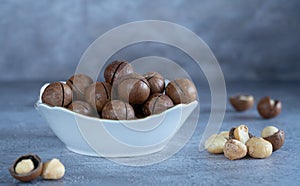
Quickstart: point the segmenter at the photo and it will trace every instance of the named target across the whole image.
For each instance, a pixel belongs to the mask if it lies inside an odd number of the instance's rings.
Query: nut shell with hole
[[[280,114],[282,109],[282,105],[281,101],[272,99],[268,96],[263,98],[258,102],[257,109],[257,110],[261,117],[268,119],[273,118]]]
[[[40,175],[42,171],[42,162],[40,157],[34,154],[28,154],[21,156],[15,160],[11,167],[9,169],[10,174],[16,179],[24,182],[28,182],[33,180],[40,176]]]
[[[280,130],[273,126],[266,126],[262,131],[261,135],[263,138],[271,143],[273,148],[273,151],[275,151],[279,149],[283,146],[285,139],[285,134],[283,130]]]
[[[254,103],[254,97],[251,95],[239,95],[235,96],[231,96],[229,100],[233,108],[237,111],[239,111],[239,112],[248,110],[253,107]]]

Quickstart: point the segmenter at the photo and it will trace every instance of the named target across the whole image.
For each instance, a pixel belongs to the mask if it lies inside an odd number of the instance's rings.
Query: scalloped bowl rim
[[[36,108],[40,106],[46,107],[47,109],[52,110],[60,110],[74,115],[77,117],[82,117],[91,120],[96,120],[105,121],[105,123],[118,123],[122,122],[126,123],[139,122],[145,121],[154,118],[158,118],[166,114],[167,113],[171,112],[179,107],[188,107],[195,104],[196,104],[197,107],[198,101],[196,100],[187,104],[178,104],[172,107],[161,113],[148,116],[144,118],[137,118],[130,120],[113,120],[88,116],[74,112],[64,107],[54,106],[50,106],[44,103],[43,104],[41,98],[43,90],[51,83],[46,83],[41,87],[39,99],[36,103],[35,106]]]

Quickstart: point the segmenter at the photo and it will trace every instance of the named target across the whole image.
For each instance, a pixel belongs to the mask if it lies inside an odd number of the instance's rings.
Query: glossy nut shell
[[[72,91],[70,87],[66,84],[59,82],[56,82],[49,84],[45,89],[42,95],[42,102],[48,105],[53,106],[57,106],[64,107],[68,105],[69,105],[72,100]]]
[[[272,135],[267,137],[264,137],[264,139],[268,141],[272,144],[273,148],[273,151],[275,151],[279,149],[283,146],[285,139],[285,134],[283,130],[279,130],[279,131]]]
[[[176,79],[168,83],[168,84],[165,91],[166,91],[166,95],[167,95],[173,100],[174,104],[181,104],[179,103],[187,104],[192,102],[196,100],[197,98],[197,90],[193,82],[188,79],[187,79],[181,78],[183,79]]]
[[[88,103],[84,101],[75,101],[71,103],[68,108],[69,109],[76,113],[88,116],[95,116],[96,114],[96,112],[92,106]]]
[[[85,92],[88,87],[93,83],[93,80],[88,76],[84,74],[75,74],[77,75],[73,75],[67,82],[67,83],[70,87],[72,89],[73,95],[73,100],[84,100],[85,98]]]
[[[163,77],[160,73],[156,72],[149,72],[143,75],[149,83],[150,89],[151,94],[159,93],[163,93],[163,92],[165,88],[165,81]]]
[[[102,114],[102,118],[106,119],[119,120],[128,120],[133,119],[135,118],[135,114],[133,109],[131,105],[120,100],[113,100],[109,102],[103,107]]]
[[[116,83],[119,99],[129,103],[132,104],[141,104],[145,102],[148,98],[150,94],[150,89],[148,81],[141,75],[140,75],[136,73],[134,73],[124,76],[116,81]]]
[[[117,79],[123,76],[130,74],[134,72],[132,65],[125,60],[116,60],[118,61],[114,61],[107,66],[104,72],[104,77],[106,82],[112,85],[116,79]]]
[[[109,83],[105,82],[98,82],[91,84],[86,90],[85,97],[87,102],[95,108],[96,108],[99,113],[101,112],[105,104],[111,100],[111,86]]]
[[[151,95],[145,104],[144,103],[143,109],[143,113],[147,116],[155,114],[157,114],[161,113],[170,108],[174,106],[173,101],[166,95],[160,93],[156,93],[156,94]]]
[[[281,101],[277,100],[273,100],[268,96],[263,98],[258,102],[257,109],[259,113],[263,118],[267,119],[275,117],[281,113],[282,107]]]

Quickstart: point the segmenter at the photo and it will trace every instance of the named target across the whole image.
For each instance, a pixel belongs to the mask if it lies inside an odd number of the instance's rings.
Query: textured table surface
[[[20,183],[9,175],[8,168],[17,156],[30,152],[35,153],[45,160],[55,157],[59,158],[64,164],[66,168],[66,173],[63,179],[56,181],[46,181],[39,179],[30,183],[25,183],[21,185],[111,185],[163,185],[255,185],[259,184],[266,185],[297,185],[300,181],[300,147],[299,143],[300,139],[300,108],[300,87],[298,82],[280,83],[227,83],[227,90],[228,96],[237,92],[247,92],[252,94],[257,98],[267,95],[281,99],[283,104],[283,111],[279,117],[268,120],[261,119],[258,115],[255,108],[243,113],[237,113],[228,105],[221,131],[228,130],[233,126],[241,124],[247,124],[253,134],[259,135],[261,130],[268,125],[274,125],[286,132],[286,141],[281,150],[275,151],[269,159],[255,159],[247,158],[236,161],[230,161],[222,155],[212,155],[205,151],[199,152],[198,148],[201,134],[207,122],[209,114],[209,92],[206,86],[200,88],[201,115],[197,128],[189,142],[177,153],[169,159],[158,164],[141,167],[133,167],[121,165],[102,158],[84,156],[73,153],[67,150],[64,145],[53,133],[45,121],[37,112],[33,106],[37,98],[39,90],[43,83],[0,83],[0,185],[16,185]]]

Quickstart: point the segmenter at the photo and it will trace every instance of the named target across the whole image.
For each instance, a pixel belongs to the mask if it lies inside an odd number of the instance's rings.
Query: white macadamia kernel
[[[223,131],[218,134],[214,134],[209,137],[205,142],[205,147],[207,151],[214,154],[218,154],[223,153],[223,149],[225,144],[229,137],[229,131]]]
[[[225,138],[229,139],[229,131],[223,131],[218,134],[219,136],[223,136]]]
[[[233,160],[240,159],[246,156],[247,154],[247,148],[245,144],[235,139],[230,139],[225,143],[224,150],[224,154],[228,159]]]
[[[272,153],[273,150],[272,145],[269,141],[262,139],[264,138],[253,137],[247,141],[246,144],[248,151],[248,153],[251,157],[256,158],[265,158],[269,157]]]
[[[261,135],[263,138],[271,136],[275,134],[275,133],[279,131],[279,129],[273,126],[268,126],[266,127],[262,130]]]
[[[240,95],[239,98],[240,100],[247,101],[253,101],[254,99],[254,97],[250,95]]]
[[[207,143],[208,145],[206,147],[208,152],[216,154],[223,153],[223,149],[225,144],[227,140],[225,137],[217,135],[218,136],[213,137],[215,138],[210,139],[211,143]]]
[[[206,140],[204,145],[206,150],[212,143],[217,136],[217,134],[214,134],[212,135],[208,138]]]
[[[34,164],[31,159],[24,159],[19,162],[17,164],[15,168],[15,172],[18,174],[25,174],[31,172],[34,168]]]
[[[240,141],[245,144],[249,139],[248,127],[245,125],[241,125],[237,127],[236,127],[234,131],[234,138]]]
[[[43,168],[42,175],[43,179],[59,179],[63,177],[65,172],[65,168],[63,164],[57,159],[53,158],[55,159],[49,160],[51,161],[46,162],[43,164]]]
[[[275,105],[275,101],[272,99],[270,99],[270,105],[273,107]]]

